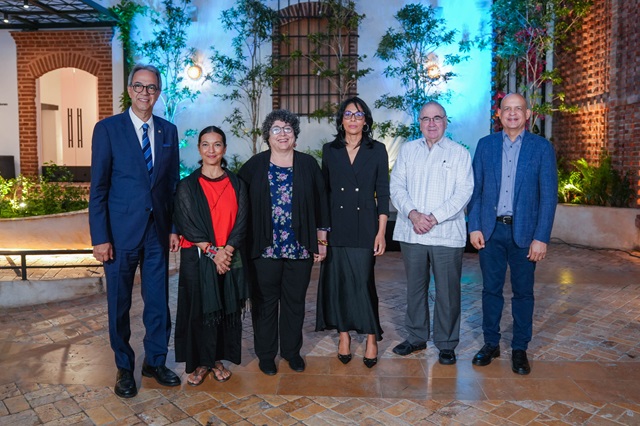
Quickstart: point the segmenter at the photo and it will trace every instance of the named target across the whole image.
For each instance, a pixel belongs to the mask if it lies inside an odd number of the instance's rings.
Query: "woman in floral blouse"
[[[253,307],[254,344],[261,371],[269,376],[277,373],[275,358],[278,353],[278,340],[281,357],[287,360],[292,370],[302,372],[306,365],[300,354],[305,307],[305,299],[313,263],[322,261],[326,255],[327,233],[329,226],[329,208],[322,173],[316,160],[309,155],[294,150],[300,129],[298,116],[286,110],[275,110],[268,115],[262,125],[262,135],[270,149],[254,156],[245,163],[239,172],[239,176],[248,185],[250,212],[248,242],[253,285],[252,299]]]

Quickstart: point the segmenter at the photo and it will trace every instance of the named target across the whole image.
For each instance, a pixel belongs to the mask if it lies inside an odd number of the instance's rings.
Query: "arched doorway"
[[[20,143],[20,173],[37,177],[44,162],[42,156],[42,143],[39,139],[40,133],[41,104],[38,99],[37,84],[42,76],[49,72],[63,68],[73,68],[84,71],[97,78],[97,121],[113,114],[114,108],[112,73],[112,47],[113,29],[105,29],[66,31],[10,32],[16,43],[18,79],[19,90],[18,95]],[[90,147],[91,132],[84,128],[85,144]],[[64,123],[66,111],[60,111]]]
[[[46,73],[39,78],[37,84],[37,98],[39,102],[40,122],[39,135],[40,147],[43,169],[49,164],[67,167],[74,175],[74,181],[90,181],[91,145],[91,137],[97,118],[97,78],[89,73],[76,68],[61,68]]]

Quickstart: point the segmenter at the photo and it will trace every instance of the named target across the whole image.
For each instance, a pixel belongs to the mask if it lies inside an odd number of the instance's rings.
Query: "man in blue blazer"
[[[552,228],[557,201],[557,174],[554,148],[548,140],[525,131],[525,125],[531,114],[523,97],[518,94],[509,94],[502,100],[499,115],[504,131],[483,138],[479,141],[473,161],[474,191],[468,206],[470,241],[479,252],[483,281],[482,301],[484,345],[471,362],[475,365],[484,366],[500,355],[500,324],[504,302],[503,291],[507,265],[511,272],[513,329],[512,350],[512,370],[518,374],[530,374],[530,367],[526,352],[532,336],[532,323],[534,303],[534,274],[536,263],[545,258]]]
[[[177,130],[174,125],[152,114],[153,108],[161,92],[161,77],[157,68],[149,65],[136,65],[128,77],[128,92],[132,102],[131,108],[123,113],[105,119],[97,123],[93,134],[89,218],[94,258],[104,263],[107,291],[109,334],[118,372],[114,391],[120,397],[129,398],[138,394],[133,374],[135,363],[134,352],[129,342],[131,335],[129,313],[131,305],[134,277],[139,264],[141,276],[141,292],[144,303],[143,320],[145,330],[144,345],[145,355],[142,370],[144,376],[153,377],[164,386],[176,386],[180,384],[180,378],[165,366],[171,327],[170,313],[168,306],[168,252],[178,250],[178,236],[172,232],[171,213],[174,193],[179,177],[179,159]]]

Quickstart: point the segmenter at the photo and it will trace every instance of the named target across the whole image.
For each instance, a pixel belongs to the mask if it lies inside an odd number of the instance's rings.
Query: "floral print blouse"
[[[268,174],[268,178],[270,189],[272,212],[273,243],[263,251],[262,258],[283,259],[306,259],[310,258],[310,254],[307,248],[301,246],[295,237],[292,225],[293,167],[281,167],[270,163]]]

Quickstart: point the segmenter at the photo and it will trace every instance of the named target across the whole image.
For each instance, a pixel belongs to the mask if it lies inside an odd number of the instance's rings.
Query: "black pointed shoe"
[[[131,398],[137,396],[137,389],[136,385],[135,380],[131,371],[127,369],[119,368],[118,371],[114,391],[116,395],[122,398]]]
[[[377,364],[378,360],[378,357],[372,358],[363,357],[363,361],[364,365],[368,368],[372,368],[373,367]]]
[[[498,345],[494,346],[493,345],[485,344],[481,349],[474,357],[471,364],[478,366],[485,366],[490,364],[494,358],[500,357],[500,350]]]
[[[142,368],[142,375],[146,377],[151,377],[155,379],[158,383],[164,386],[170,386],[168,387],[179,386],[181,383],[180,378],[172,371],[165,366],[166,365],[162,365],[155,367],[150,366],[144,361]]]
[[[337,356],[340,361],[344,364],[348,364],[352,359],[352,354],[345,355],[338,353]]]
[[[530,365],[527,356],[526,351],[522,350],[512,350],[512,371],[517,374],[524,375],[528,375],[531,371]]]
[[[340,348],[340,343],[339,341],[338,348],[338,352],[337,356],[340,361],[344,364],[346,365],[350,362],[352,358],[352,354],[351,353],[344,355],[339,352]],[[348,339],[349,347],[350,348],[351,341],[351,337],[350,334]]]

